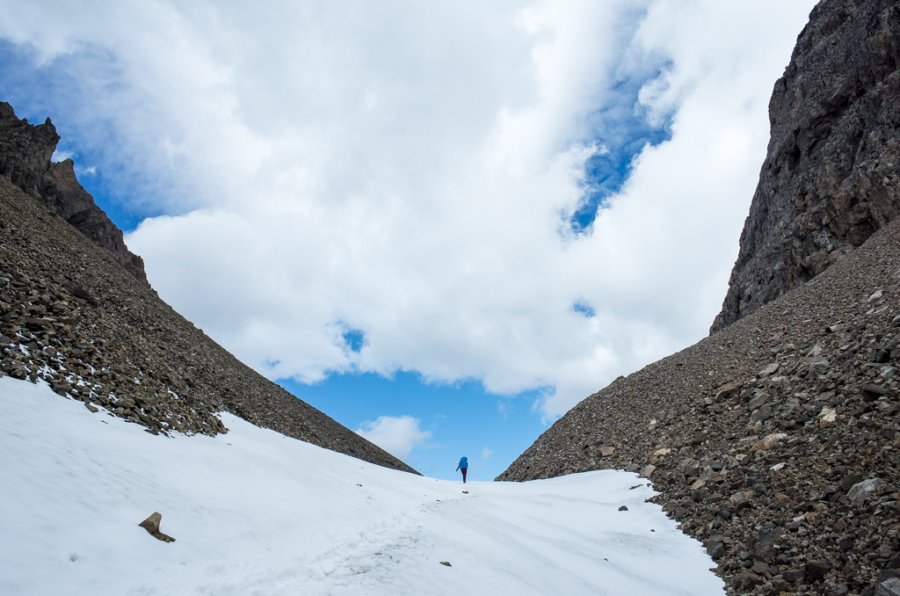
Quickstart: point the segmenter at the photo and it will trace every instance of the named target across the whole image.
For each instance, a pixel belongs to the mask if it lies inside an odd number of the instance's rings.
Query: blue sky
[[[399,372],[389,379],[372,373],[336,375],[319,384],[309,386],[287,381],[281,383],[285,388],[353,430],[367,430],[383,416],[394,418],[411,417],[416,420],[415,429],[427,433],[403,459],[424,475],[440,478],[457,478],[456,465],[463,454],[469,458],[471,479],[491,480],[504,470],[546,428],[531,407],[535,396],[530,394],[502,397],[486,394],[482,385],[476,381],[462,381],[449,385],[428,384],[416,373]],[[411,430],[409,424],[391,429],[404,436]]]
[[[767,101],[813,3],[675,1],[443,3],[299,2],[250,7],[236,2],[30,2],[0,1],[7,17],[0,25],[0,88],[19,116],[39,123],[50,116],[62,137],[56,158],[73,157],[80,181],[126,234],[128,246],[144,258],[151,283],[165,300],[242,360],[355,431],[385,445],[427,475],[452,478],[459,455],[467,455],[479,480],[496,476],[551,423],[577,402],[617,377],[701,339],[720,306],[768,138]]]

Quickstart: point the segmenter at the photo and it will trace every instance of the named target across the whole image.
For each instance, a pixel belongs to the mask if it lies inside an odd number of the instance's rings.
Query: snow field
[[[78,402],[60,398],[44,384],[34,384],[0,377],[0,508],[3,518],[0,546],[0,594],[81,594],[291,594],[560,594],[699,595],[724,593],[723,582],[709,570],[714,564],[698,542],[681,533],[657,505],[643,502],[654,493],[643,478],[621,471],[599,471],[524,483],[462,483],[425,478],[382,468],[262,429],[225,413],[222,418],[230,433],[218,436],[152,436],[136,425],[105,414],[92,414]],[[161,531],[177,538],[173,544],[156,540],[137,524],[155,511],[162,513]]]

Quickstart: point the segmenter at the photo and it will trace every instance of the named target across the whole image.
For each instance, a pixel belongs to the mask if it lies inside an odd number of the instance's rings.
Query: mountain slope
[[[899,219],[876,233],[864,244],[811,281],[696,344],[617,381],[581,402],[537,439],[498,479],[520,481],[612,467],[642,472],[661,493],[660,501],[688,532],[706,542],[733,592],[771,593],[787,588],[822,594],[823,582],[846,585],[856,593],[900,571],[900,375],[900,224]],[[867,500],[855,501],[849,489],[866,479],[881,485]],[[808,566],[827,568],[827,572],[807,571]]]
[[[82,400],[89,409],[103,408],[154,433],[182,432],[215,434],[226,430],[216,414],[225,410],[263,427],[381,465],[413,472],[408,466],[245,366],[163,302],[147,284],[125,269],[115,254],[99,246],[10,181],[0,175],[0,373],[20,379],[47,379],[57,393]]]
[[[741,250],[723,307],[709,338],[617,381],[578,404],[529,447],[498,479],[519,481],[606,468],[630,469],[652,479],[668,512],[691,534],[704,540],[731,593],[873,594],[875,589],[900,591],[900,524],[900,302],[900,194],[900,92],[900,4],[885,0],[823,0],[813,11],[783,78],[777,83],[770,106],[773,136],[741,240]]]

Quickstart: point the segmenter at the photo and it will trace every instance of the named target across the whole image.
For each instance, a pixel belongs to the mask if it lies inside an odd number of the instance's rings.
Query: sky
[[[62,137],[54,159],[73,158],[79,180],[124,231],[129,249],[143,257],[150,282],[164,300],[243,361],[342,423],[384,446],[427,475],[450,479],[461,454],[469,457],[475,479],[492,479],[569,407],[617,378],[702,339],[721,305],[768,140],[767,101],[814,3],[809,0],[725,2],[715,0],[442,2],[294,1],[250,4],[226,1],[68,2],[0,0],[0,97],[33,123],[51,117]]]
[[[467,482],[422,477],[373,465],[259,428],[227,413],[221,416],[231,432],[215,436],[155,436],[108,413],[92,414],[79,402],[55,395],[45,381],[35,384],[0,377],[0,463],[4,476],[0,507],[4,513],[3,539],[0,543],[0,594],[123,594],[199,594],[236,595],[354,594],[439,595],[549,594],[722,595],[725,588],[701,542],[684,535],[658,504],[645,502],[655,494],[649,482],[632,473],[607,470],[523,483]],[[175,542],[160,542],[138,525],[155,511],[161,515],[159,530]]]

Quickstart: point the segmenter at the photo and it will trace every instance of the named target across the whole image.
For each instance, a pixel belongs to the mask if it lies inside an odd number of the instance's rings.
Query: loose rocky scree
[[[258,425],[384,466],[413,471],[408,466],[245,366],[163,302],[146,283],[125,269],[115,254],[99,246],[6,178],[0,176],[0,374],[31,381],[46,380],[57,394],[82,401],[91,412],[103,410],[143,426],[153,434],[188,433],[214,434],[227,431],[216,414],[225,410]]]
[[[704,542],[732,594],[874,594],[877,587],[900,574],[900,223],[898,219],[815,279],[701,342],[617,381],[577,405],[538,439],[497,479],[518,481],[605,468],[632,470],[651,480],[660,494],[658,500],[685,531]]]

